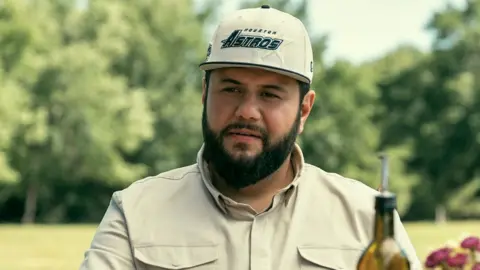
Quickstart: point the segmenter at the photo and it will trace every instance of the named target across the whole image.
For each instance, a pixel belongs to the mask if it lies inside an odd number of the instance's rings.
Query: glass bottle
[[[410,264],[406,255],[395,239],[394,215],[396,207],[396,195],[387,191],[388,185],[388,167],[386,157],[382,155],[382,180],[381,193],[375,197],[375,205],[374,230],[373,238],[369,245],[364,251],[360,257],[357,264],[357,270],[405,270],[410,269]]]

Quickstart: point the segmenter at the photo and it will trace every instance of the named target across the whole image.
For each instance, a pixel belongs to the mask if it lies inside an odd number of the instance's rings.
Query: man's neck
[[[225,181],[214,172],[214,168],[210,168],[212,175],[212,180],[213,184],[221,193],[237,202],[247,204],[251,206],[258,213],[262,212],[269,207],[276,193],[290,184],[293,180],[295,174],[290,154],[279,169],[269,176],[255,184],[239,190],[234,189],[228,186]]]

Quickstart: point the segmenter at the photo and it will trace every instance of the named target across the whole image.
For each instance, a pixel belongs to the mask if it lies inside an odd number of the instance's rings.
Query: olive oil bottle
[[[382,154],[381,158],[382,164],[382,175],[381,190],[380,194],[375,197],[375,206],[374,229],[373,238],[368,246],[362,254],[357,263],[357,270],[405,270],[410,269],[410,264],[404,252],[395,239],[394,222],[394,214],[396,207],[396,195],[388,191],[388,160],[386,156]]]

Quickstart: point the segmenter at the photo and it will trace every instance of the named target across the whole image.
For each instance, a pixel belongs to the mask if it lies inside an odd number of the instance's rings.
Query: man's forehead
[[[272,83],[284,85],[296,85],[296,80],[290,77],[274,72],[258,68],[244,67],[246,68],[238,67],[233,68],[223,68],[212,71],[212,75],[217,82],[232,80],[238,81],[238,82],[243,84],[254,83]]]

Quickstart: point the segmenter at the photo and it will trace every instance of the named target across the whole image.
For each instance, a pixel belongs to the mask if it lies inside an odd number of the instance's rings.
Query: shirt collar
[[[226,213],[229,211],[226,208],[225,201],[229,201],[233,202],[233,200],[222,194],[213,184],[211,178],[211,174],[209,170],[207,162],[203,159],[204,143],[198,152],[197,157],[197,164],[199,168],[201,175],[202,180],[207,189],[214,199],[217,205]],[[293,181],[286,187],[279,191],[279,193],[284,193],[285,206],[288,204],[299,183],[304,170],[305,164],[303,153],[299,145],[295,143],[292,153],[291,158],[295,173],[295,177]]]

